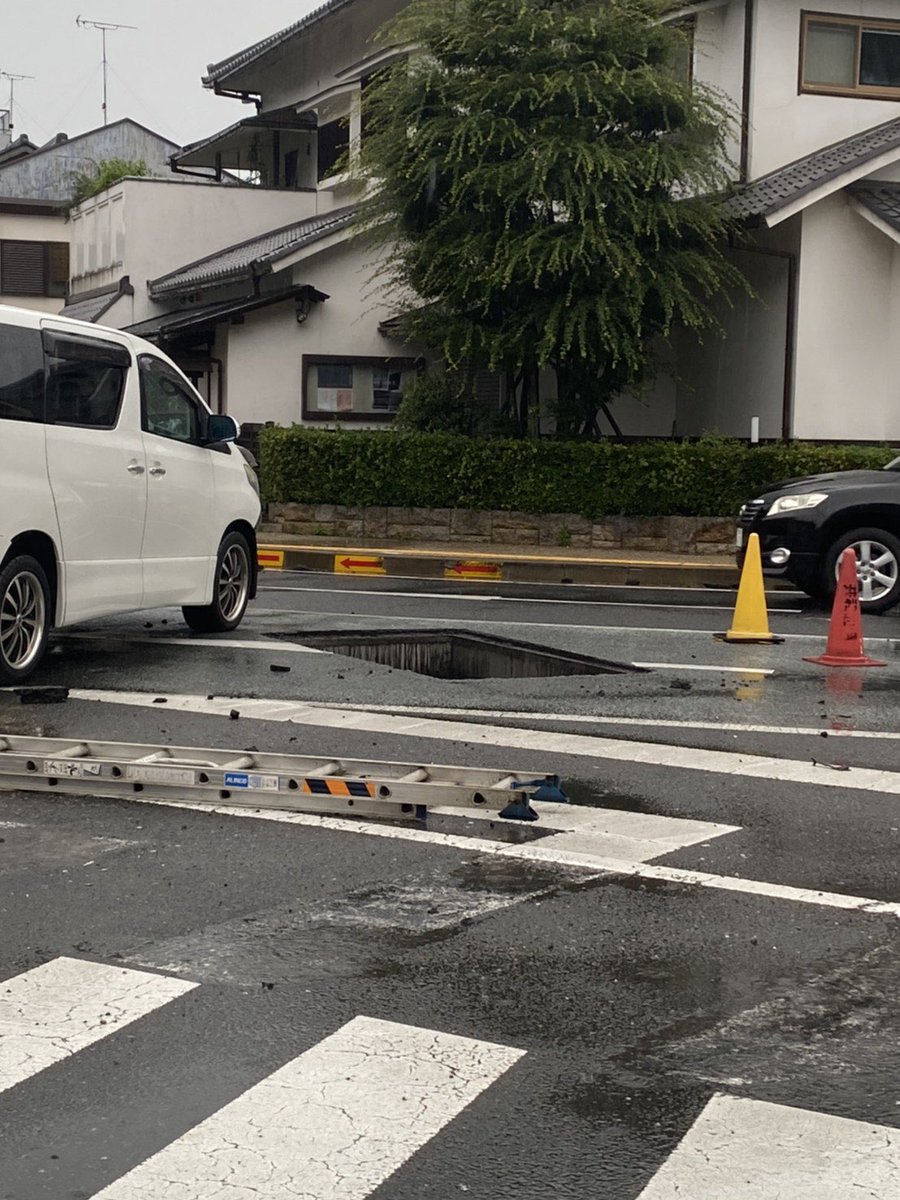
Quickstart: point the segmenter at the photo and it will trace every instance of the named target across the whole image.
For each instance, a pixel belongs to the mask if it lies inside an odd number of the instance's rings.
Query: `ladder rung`
[[[335,761],[330,761],[315,769],[302,771],[302,774],[308,778],[322,778],[341,775],[343,771],[342,763]]]

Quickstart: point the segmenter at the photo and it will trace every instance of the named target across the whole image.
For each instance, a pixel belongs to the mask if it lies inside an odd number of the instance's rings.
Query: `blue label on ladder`
[[[224,786],[236,788],[248,788],[250,784],[250,776],[246,773],[236,773],[226,772],[224,779]]]

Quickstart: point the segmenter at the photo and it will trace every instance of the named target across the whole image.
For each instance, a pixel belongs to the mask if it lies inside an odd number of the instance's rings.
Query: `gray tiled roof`
[[[900,149],[900,118],[895,118],[810,154],[741,187],[727,202],[728,214],[740,220],[748,220],[769,216],[825,184],[893,149]]]
[[[896,231],[900,232],[900,183],[880,183],[873,181],[853,185],[847,190],[854,198]]]
[[[103,296],[97,296],[87,299],[75,299],[63,308],[60,315],[88,322],[93,322],[107,310],[120,296],[118,289]]]
[[[203,77],[203,82],[206,87],[210,87],[229,75],[259,58],[272,49],[279,46],[307,27],[312,25],[330,13],[352,2],[352,0],[327,0],[322,5],[290,26],[272,35],[216,64],[208,64],[207,75]]]
[[[359,206],[353,205],[338,209],[262,234],[203,258],[149,282],[149,295],[154,299],[179,293],[217,286],[268,272],[277,261],[349,225],[356,214]]]
[[[69,298],[60,315],[89,322],[95,322],[111,308],[123,295],[133,295],[133,288],[127,275],[112,284],[75,295]]]

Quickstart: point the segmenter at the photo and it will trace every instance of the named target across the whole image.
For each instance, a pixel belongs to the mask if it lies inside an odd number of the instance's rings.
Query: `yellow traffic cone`
[[[772,634],[769,629],[764,586],[759,538],[755,532],[749,536],[731,627],[726,634],[715,635],[721,640],[732,642],[776,643],[785,640]]]

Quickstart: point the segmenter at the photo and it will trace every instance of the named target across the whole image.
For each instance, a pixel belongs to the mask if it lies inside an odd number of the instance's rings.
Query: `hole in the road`
[[[391,631],[294,633],[275,635],[319,649],[445,680],[492,678],[524,678],[581,675],[644,673],[630,664],[607,660],[498,637],[454,630],[429,631],[407,634]]]

